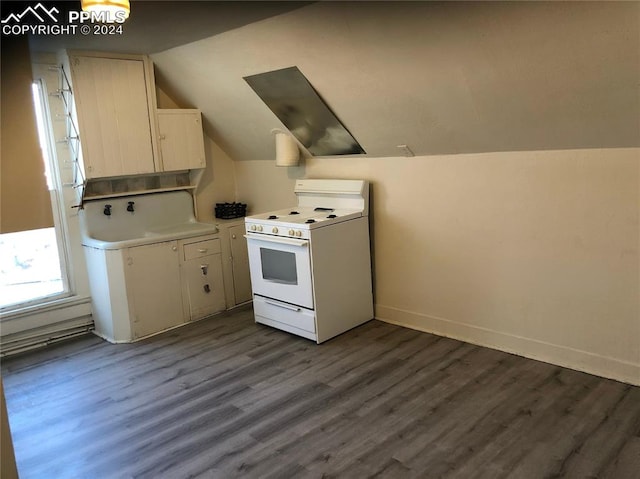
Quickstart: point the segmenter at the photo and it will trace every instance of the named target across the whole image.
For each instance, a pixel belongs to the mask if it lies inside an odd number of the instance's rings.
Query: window
[[[66,263],[67,254],[64,239],[65,235],[60,195],[61,185],[57,172],[53,134],[44,84],[40,81],[33,84],[32,88],[38,135],[53,212],[54,226],[50,228],[44,228],[10,233],[0,234],[0,306],[1,310],[14,309],[68,295],[69,287]]]

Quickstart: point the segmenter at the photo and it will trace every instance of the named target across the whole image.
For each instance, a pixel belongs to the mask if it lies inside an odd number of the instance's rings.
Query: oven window
[[[261,261],[262,265],[262,275],[264,280],[286,284],[297,285],[296,257],[294,253],[265,248],[260,248]]]

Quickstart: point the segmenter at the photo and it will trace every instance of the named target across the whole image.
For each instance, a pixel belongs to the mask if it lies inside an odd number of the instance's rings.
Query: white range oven
[[[253,287],[253,292],[262,296],[313,309],[313,290],[310,251],[308,239],[293,239],[263,234],[247,233],[250,264],[256,265],[254,269],[258,269]]]
[[[294,207],[245,218],[245,225],[256,322],[264,324],[296,334],[320,343],[373,318],[373,309],[368,214],[368,182],[361,180],[337,180],[305,179],[296,181],[295,192],[299,203]]]

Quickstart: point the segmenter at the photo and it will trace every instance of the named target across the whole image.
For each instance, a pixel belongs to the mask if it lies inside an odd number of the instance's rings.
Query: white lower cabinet
[[[126,264],[125,279],[129,301],[132,335],[132,339],[138,339],[179,325],[184,322],[181,290],[180,267],[177,241],[159,243],[128,248],[125,260]]]
[[[220,240],[215,236],[208,235],[182,240],[168,241],[113,250],[102,249],[84,246],[89,272],[93,314],[96,334],[111,342],[131,342],[225,310],[225,297],[220,249]]]
[[[206,239],[194,239],[182,241],[182,279],[183,297],[186,308],[186,315],[189,320],[193,321],[221,311],[225,310],[225,293],[223,279],[220,242],[218,238],[210,237]]]
[[[222,264],[225,282],[226,306],[229,309],[252,300],[252,294],[247,247],[247,243],[244,235],[245,231],[244,218],[230,220],[218,220],[217,226],[218,226],[222,252]]]
[[[248,254],[247,247],[247,242],[244,236],[245,230],[244,221],[240,224],[229,227],[229,236],[233,273],[235,300],[236,305],[252,300],[252,292],[250,279]]]

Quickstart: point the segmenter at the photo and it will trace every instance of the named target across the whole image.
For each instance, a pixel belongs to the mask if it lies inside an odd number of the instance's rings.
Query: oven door
[[[313,309],[313,295],[309,241],[304,239],[296,239],[265,235],[246,233],[251,279],[253,293],[307,308]]]

